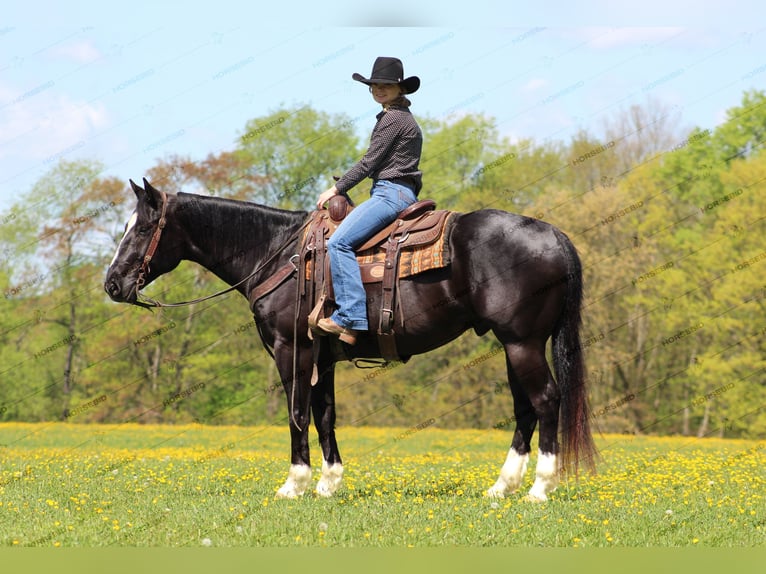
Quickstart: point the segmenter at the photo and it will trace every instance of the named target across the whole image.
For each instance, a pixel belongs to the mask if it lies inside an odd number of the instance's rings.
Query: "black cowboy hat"
[[[367,85],[378,84],[399,84],[406,94],[414,93],[420,87],[420,79],[416,76],[412,76],[405,79],[403,71],[403,64],[398,58],[388,57],[378,57],[373,64],[372,72],[369,79],[368,79],[357,73],[352,74],[352,78]]]

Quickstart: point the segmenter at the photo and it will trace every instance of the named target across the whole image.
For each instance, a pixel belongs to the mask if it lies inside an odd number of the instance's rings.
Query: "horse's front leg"
[[[336,419],[334,377],[334,361],[331,354],[328,340],[324,337],[320,342],[320,351],[317,366],[318,382],[312,390],[311,402],[314,419],[323,455],[322,475],[316,487],[317,494],[324,497],[332,496],[341,485],[343,474],[343,467],[335,435],[335,423]]]
[[[312,348],[306,344],[298,347],[295,368],[292,344],[276,345],[274,351],[278,370],[282,379],[287,401],[289,425],[291,440],[291,464],[287,479],[276,493],[276,498],[296,498],[303,495],[311,484],[311,472],[308,433],[310,418],[312,359]]]

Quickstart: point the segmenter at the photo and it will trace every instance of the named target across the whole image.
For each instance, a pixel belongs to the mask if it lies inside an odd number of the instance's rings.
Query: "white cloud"
[[[37,160],[49,158],[73,146],[82,145],[109,124],[108,114],[104,105],[98,102],[94,103],[72,101],[66,94],[56,93],[50,88],[28,96],[17,94],[5,87],[0,86],[0,100],[12,102],[0,108],[0,159]]]
[[[532,78],[521,87],[521,90],[525,92],[531,92],[536,91],[546,86],[550,83],[548,81],[542,78]]]
[[[56,47],[51,50],[51,55],[58,58],[72,60],[79,63],[89,63],[102,57],[103,55],[100,50],[93,45],[89,40],[80,40]]]
[[[684,34],[686,30],[680,27],[618,27],[603,31],[606,33],[598,33],[589,44],[592,48],[605,49],[629,46],[633,46],[652,45]]]

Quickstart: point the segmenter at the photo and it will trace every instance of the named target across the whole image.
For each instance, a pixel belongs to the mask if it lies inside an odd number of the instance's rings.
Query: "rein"
[[[146,283],[146,276],[149,271],[149,265],[156,252],[163,230],[166,226],[167,194],[162,192],[162,205],[161,216],[141,265],[135,287],[137,299],[132,305],[150,309],[155,308],[188,306],[209,300],[233,291],[251,279],[273,260],[291,243],[298,238],[300,234],[312,221],[311,217],[297,230],[274,252],[248,275],[238,282],[230,287],[207,296],[202,297],[187,301],[172,303],[164,303],[143,295],[140,291]],[[290,259],[290,263],[296,272],[297,267],[293,261],[294,257]]]

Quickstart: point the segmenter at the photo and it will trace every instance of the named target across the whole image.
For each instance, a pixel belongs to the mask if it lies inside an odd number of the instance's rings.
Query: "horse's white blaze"
[[[520,455],[513,447],[511,447],[501,470],[500,475],[495,485],[488,490],[486,495],[495,498],[501,498],[510,493],[518,489],[521,484],[528,462],[529,454]]]
[[[546,501],[549,493],[557,488],[559,472],[557,455],[539,452],[536,468],[536,478],[534,483],[528,494],[529,499],[533,501]]]
[[[324,497],[332,496],[341,485],[343,474],[343,468],[342,464],[338,463],[329,464],[323,460],[322,469],[322,475],[317,485],[316,490],[317,494]]]
[[[311,467],[308,465],[291,465],[286,482],[278,491],[276,495],[277,498],[296,498],[303,495],[311,481]]]
[[[117,260],[124,241],[127,235],[135,225],[137,221],[138,216],[136,211],[134,211],[129,220],[127,224],[125,232],[118,246],[110,265],[110,267],[114,265]]]

